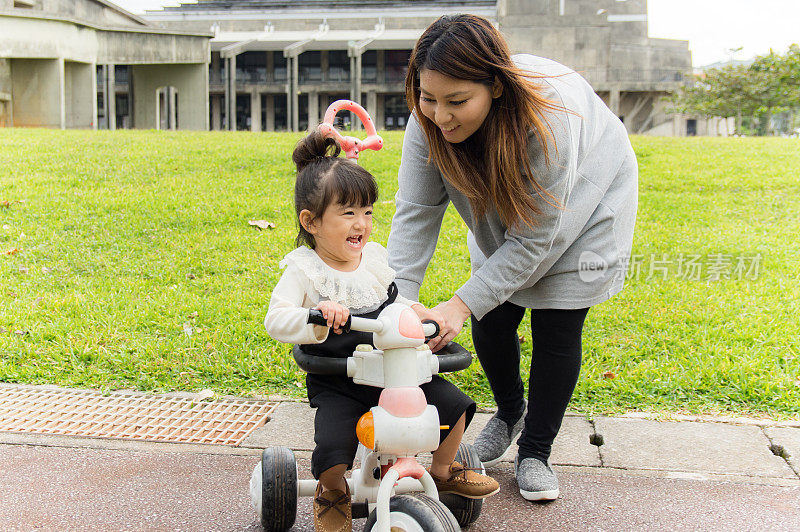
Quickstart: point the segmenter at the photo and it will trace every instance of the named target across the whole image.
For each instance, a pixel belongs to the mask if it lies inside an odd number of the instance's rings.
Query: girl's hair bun
[[[316,129],[299,141],[296,146],[293,153],[292,158],[299,172],[309,164],[321,158],[328,157],[338,157],[342,149],[335,139],[325,137]]]

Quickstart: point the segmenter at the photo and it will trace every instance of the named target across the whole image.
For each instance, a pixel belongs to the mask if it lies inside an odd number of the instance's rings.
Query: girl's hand
[[[321,311],[327,322],[328,327],[332,329],[334,333],[339,334],[343,333],[341,329],[347,321],[349,316],[349,310],[340,304],[333,301],[321,301],[315,308]]]
[[[442,317],[436,320],[440,326],[440,334],[428,342],[432,352],[436,352],[447,345],[461,330],[465,321],[472,313],[469,309],[456,294],[451,299],[436,306],[430,312],[435,312]]]

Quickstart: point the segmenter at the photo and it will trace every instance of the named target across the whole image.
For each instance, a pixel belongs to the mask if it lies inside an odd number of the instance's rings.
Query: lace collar
[[[293,264],[306,276],[313,287],[322,297],[339,303],[352,310],[378,306],[386,300],[388,287],[394,279],[396,273],[388,266],[386,250],[379,243],[369,242],[363,248],[361,261],[357,269],[351,272],[344,272],[336,270],[327,265],[314,251],[304,246],[299,247],[287,254],[279,264],[283,268]]]

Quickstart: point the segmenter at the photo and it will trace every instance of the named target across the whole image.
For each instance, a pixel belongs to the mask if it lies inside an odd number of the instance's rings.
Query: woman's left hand
[[[436,306],[433,310],[438,312],[442,317],[442,322],[440,322],[440,331],[439,335],[428,342],[430,348],[432,352],[436,352],[447,345],[461,330],[466,319],[471,315],[471,311],[456,294],[451,299]]]

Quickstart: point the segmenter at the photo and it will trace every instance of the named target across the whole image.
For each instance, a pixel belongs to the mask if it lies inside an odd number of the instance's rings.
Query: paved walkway
[[[664,421],[626,417],[599,417],[590,422],[583,417],[568,415],[551,456],[562,485],[562,495],[555,503],[533,504],[519,498],[513,476],[513,448],[491,473],[501,482],[501,493],[486,501],[480,519],[469,529],[477,531],[576,530],[800,530],[800,423],[779,424],[741,419],[726,422]],[[284,445],[296,450],[302,475],[308,477],[308,461],[313,444],[313,412],[306,403],[281,402],[268,423],[252,433],[239,447],[159,443],[6,433],[0,432],[0,530],[260,530],[250,505],[246,482],[263,446]],[[295,531],[311,531],[310,499],[302,499]],[[465,439],[471,442],[490,414],[478,414]],[[355,530],[360,530],[364,520],[356,522]]]

